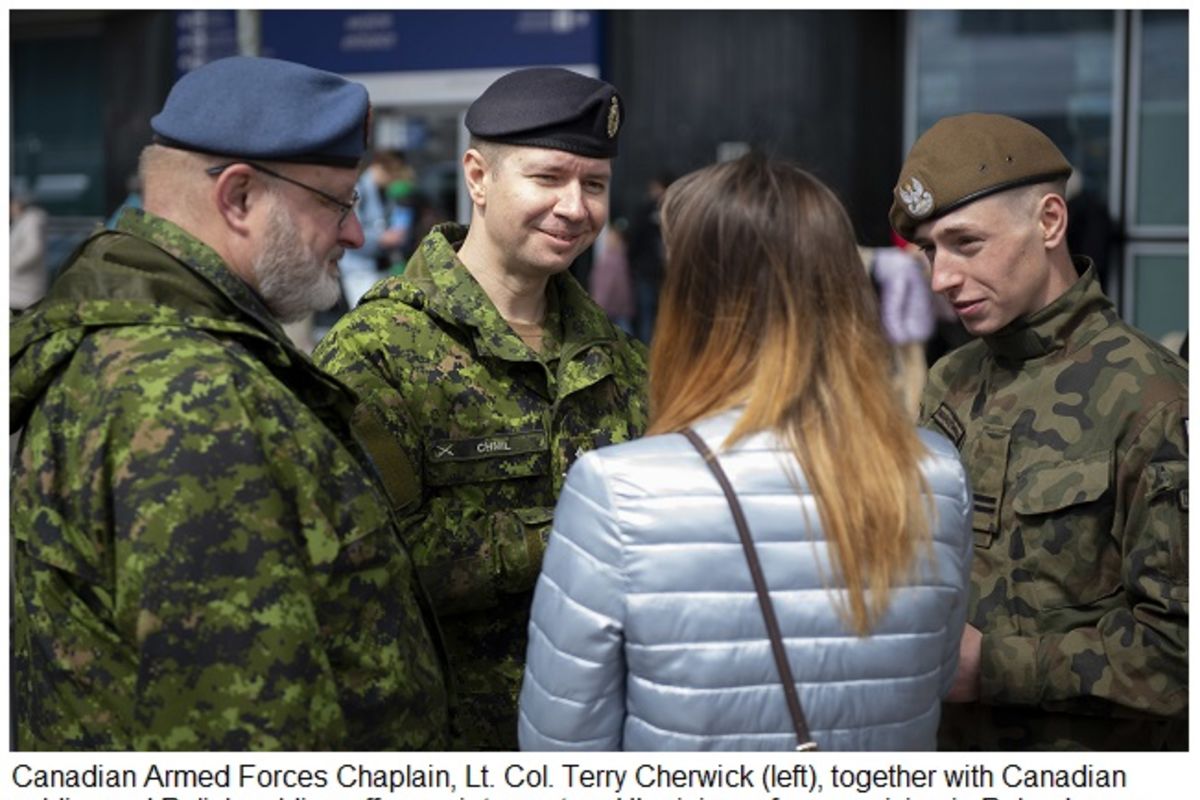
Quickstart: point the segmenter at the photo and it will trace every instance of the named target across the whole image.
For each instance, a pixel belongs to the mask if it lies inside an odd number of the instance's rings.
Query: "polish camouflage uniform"
[[[456,255],[467,228],[444,223],[425,237],[402,277],[383,280],[322,340],[313,357],[361,395],[353,425],[380,468],[394,507],[406,518],[406,537],[440,619],[456,683],[453,709],[458,747],[468,749],[516,749],[516,708],[525,655],[530,604],[555,504],[569,466],[582,452],[642,436],[646,423],[644,348],[616,330],[570,274],[561,273],[548,282],[544,349],[538,355],[518,337]]]
[[[430,632],[435,624],[369,464],[350,433],[353,394],[296,351],[263,305],[212,250],[162,218],[127,210],[114,232],[100,233],[85,244],[42,304],[14,322],[11,333],[10,402],[13,430],[23,428],[11,478],[11,519],[14,547],[14,677],[19,748],[67,750],[415,749],[444,747],[447,711],[441,659]]]
[[[982,631],[980,703],[944,705],[940,744],[946,749],[1131,749],[1186,748],[1188,659],[1187,368],[1180,359],[1119,320],[1086,259],[1075,259],[1082,277],[1054,303],[950,354],[934,366],[922,401],[921,422],[956,442],[973,483],[975,554],[968,622]]]

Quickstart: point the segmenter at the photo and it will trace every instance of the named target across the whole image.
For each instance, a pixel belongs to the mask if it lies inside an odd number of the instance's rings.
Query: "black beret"
[[[893,202],[888,216],[893,229],[906,239],[911,239],[922,222],[939,217],[988,195],[1025,185],[1068,177],[1073,169],[1061,152],[1045,134],[1023,121],[1005,115],[970,113],[941,119],[920,137],[910,151],[893,192]]]
[[[466,128],[477,138],[501,143],[557,149],[592,158],[611,158],[617,155],[618,132],[623,122],[623,107],[615,88],[609,83],[560,68],[529,68],[508,73],[491,84],[469,108],[465,120]]]
[[[365,87],[337,75],[292,62],[266,58],[237,56],[214,61],[184,75],[172,88],[161,112],[150,120],[156,142],[173,147],[232,157],[355,167],[367,148],[369,100]]]

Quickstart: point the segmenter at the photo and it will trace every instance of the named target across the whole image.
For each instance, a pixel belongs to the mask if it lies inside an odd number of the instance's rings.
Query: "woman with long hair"
[[[967,484],[954,447],[935,433],[916,430],[893,391],[872,288],[858,258],[851,223],[834,194],[813,176],[791,165],[752,155],[697,171],[671,185],[662,208],[668,261],[650,358],[651,429],[647,438],[587,454],[574,464],[559,502],[533,605],[519,732],[522,749],[793,749],[798,739],[731,506],[704,457],[682,432],[693,429],[723,468],[742,509],[781,633],[782,647],[812,739],[823,750],[933,749],[941,700],[953,682],[964,623],[971,548]]]

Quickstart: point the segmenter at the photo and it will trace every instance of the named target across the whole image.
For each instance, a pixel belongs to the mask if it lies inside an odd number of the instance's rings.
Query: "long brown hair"
[[[909,577],[917,547],[930,541],[925,485],[919,466],[925,451],[889,382],[887,348],[870,284],[857,251],[852,227],[840,202],[820,180],[795,166],[754,155],[699,170],[671,184],[662,202],[667,261],[658,317],[650,353],[651,433],[676,432],[704,417],[743,404],[746,409],[724,443],[726,447],[759,430],[777,430],[794,453],[815,499],[822,527],[848,591],[839,611],[860,635],[867,633],[887,608],[891,588]]]

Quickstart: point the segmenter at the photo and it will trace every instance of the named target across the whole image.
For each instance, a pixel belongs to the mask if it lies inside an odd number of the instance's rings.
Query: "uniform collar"
[[[1079,278],[1067,291],[1048,306],[1030,315],[1018,318],[997,333],[982,337],[989,349],[999,358],[1014,361],[1025,361],[1038,358],[1060,350],[1078,348],[1116,320],[1115,307],[1102,291],[1091,259],[1077,255],[1073,260],[1076,270],[1082,273]]]
[[[236,275],[216,251],[170,221],[139,209],[130,208],[123,210],[114,228],[119,232],[131,234],[154,245],[188,267],[210,284],[243,313],[251,318],[275,338],[285,342],[290,341],[280,324],[259,297]]]
[[[354,393],[338,380],[315,367],[294,345],[255,294],[233,273],[216,252],[173,223],[140,210],[127,209],[119,218],[116,230],[96,233],[60,275],[43,304],[14,320],[10,333],[10,366],[20,363],[23,377],[23,405],[17,410],[16,389],[9,395],[15,418],[22,418],[49,381],[82,340],[89,328],[131,325],[163,325],[218,332],[236,338],[334,430],[343,430],[354,407]],[[29,356],[33,344],[58,335],[63,342]]]
[[[260,344],[254,348],[257,357],[283,377],[283,382],[333,429],[344,423],[354,406],[354,393],[340,381],[315,367],[308,355],[299,350],[264,303],[213,249],[171,222],[138,209],[126,209],[117,220],[117,232],[131,234],[162,250],[214,288],[232,307],[222,314],[225,327],[251,333]]]

